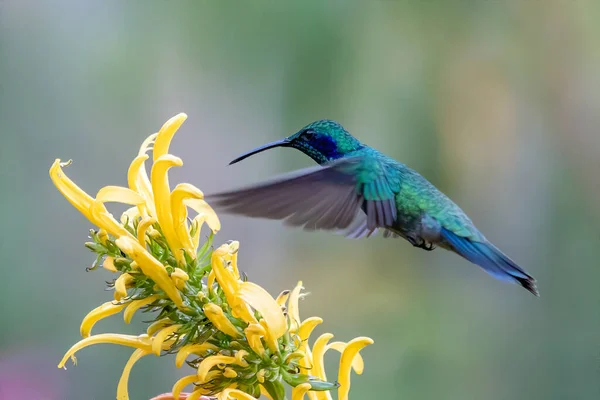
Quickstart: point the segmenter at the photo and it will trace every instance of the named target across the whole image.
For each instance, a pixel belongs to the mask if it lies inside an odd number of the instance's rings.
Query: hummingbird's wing
[[[391,211],[390,204],[380,204],[374,200],[366,201],[362,192],[364,184],[359,176],[364,165],[362,157],[354,157],[338,160],[321,167],[303,169],[268,182],[232,191],[206,196],[206,200],[214,207],[228,213],[260,218],[284,220],[287,225],[300,226],[307,230],[339,230],[349,228],[362,207],[373,215],[370,220],[384,222],[390,220]]]

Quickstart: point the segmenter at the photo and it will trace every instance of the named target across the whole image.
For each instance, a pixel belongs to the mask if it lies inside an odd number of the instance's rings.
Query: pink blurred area
[[[0,353],[0,399],[5,400],[17,400],[21,399],[44,400],[63,400],[67,398],[66,393],[66,386],[65,375],[59,372],[63,372],[56,367],[56,361],[42,351],[37,351],[29,349],[21,352],[13,350],[11,353]]]

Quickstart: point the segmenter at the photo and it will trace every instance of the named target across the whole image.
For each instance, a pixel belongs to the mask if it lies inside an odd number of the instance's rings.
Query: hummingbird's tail
[[[471,262],[481,267],[491,275],[498,279],[519,284],[536,296],[539,296],[535,279],[520,267],[491,243],[487,241],[481,242],[473,241],[467,238],[459,236],[442,227],[442,236],[451,246],[454,251]]]

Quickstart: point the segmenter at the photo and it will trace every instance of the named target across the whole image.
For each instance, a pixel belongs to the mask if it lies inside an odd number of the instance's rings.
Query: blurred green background
[[[445,251],[418,251],[404,241],[378,238],[352,242],[336,235],[289,230],[280,223],[222,216],[224,227],[215,242],[241,241],[240,268],[274,294],[302,279],[311,296],[301,303],[301,316],[321,315],[326,321],[317,332],[332,331],[340,341],[366,334],[376,342],[364,351],[365,375],[353,379],[351,399],[600,399],[600,132],[600,2],[591,0],[505,1],[484,0],[250,2],[218,1],[36,1],[0,0],[0,221],[1,288],[0,399],[111,399],[130,350],[115,346],[95,346],[78,353],[79,365],[64,371],[55,367],[65,351],[78,339],[81,317],[112,295],[103,290],[107,271],[85,272],[95,257],[83,247],[90,224],[56,191],[47,174],[54,158],[75,159],[67,174],[92,195],[105,184],[126,185],[126,170],[142,140],[179,111],[190,115],[170,149],[184,160],[184,167],[173,172],[172,182],[189,181],[207,193],[261,180],[313,162],[294,150],[274,150],[228,168],[227,163],[241,152],[292,133],[314,119],[334,118],[363,141],[418,170],[466,210],[481,230],[537,278],[542,297],[536,299],[523,289],[494,280],[478,268]],[[130,382],[131,399],[145,399],[169,389],[177,377],[190,372],[175,369],[173,359],[146,357],[134,368]],[[119,316],[99,323],[95,332],[139,332],[141,321],[126,327]],[[337,359],[332,353],[329,364],[335,371]]]

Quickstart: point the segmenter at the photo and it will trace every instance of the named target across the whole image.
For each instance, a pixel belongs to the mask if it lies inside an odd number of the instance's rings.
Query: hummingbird
[[[311,231],[316,230],[334,231],[355,239],[371,236],[381,230],[385,238],[403,238],[415,247],[428,251],[439,247],[455,253],[483,269],[497,279],[520,285],[538,297],[535,279],[489,241],[476,227],[464,211],[426,179],[416,171],[358,140],[336,121],[326,119],[312,122],[290,136],[254,149],[231,161],[230,166],[265,150],[281,147],[297,149],[311,158],[320,165],[295,171],[266,182],[207,196],[208,202],[226,213],[250,217],[283,220],[285,224]]]

